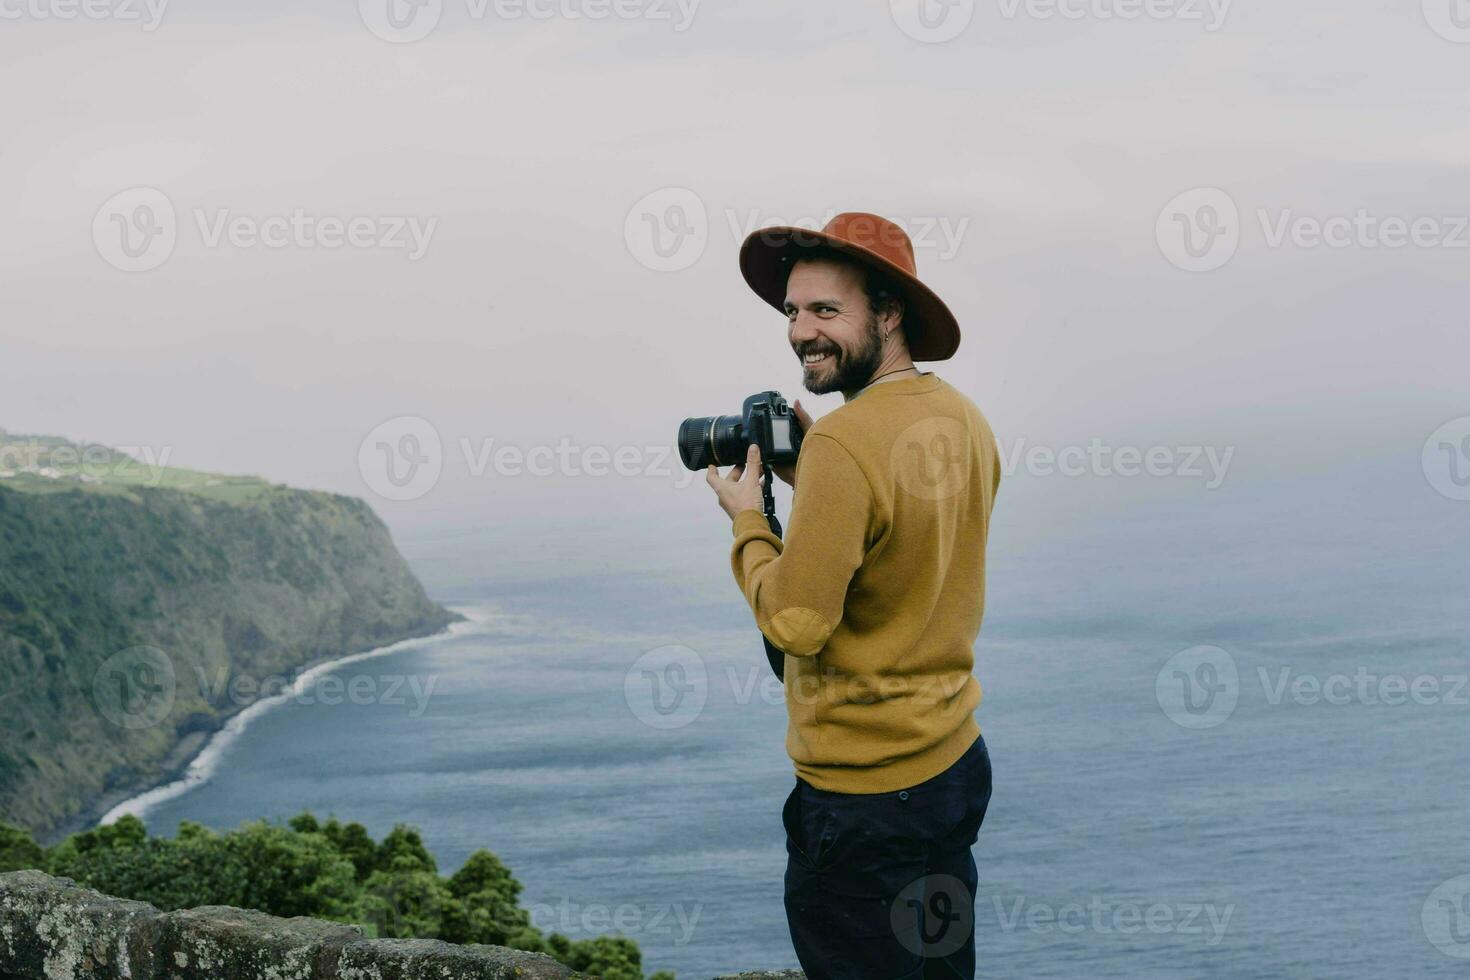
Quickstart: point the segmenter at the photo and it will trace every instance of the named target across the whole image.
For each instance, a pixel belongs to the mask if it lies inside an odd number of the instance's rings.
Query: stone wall
[[[434,940],[369,940],[357,927],[307,918],[282,919],[258,912],[227,907],[206,907],[165,913],[145,903],[113,898],[34,870],[0,874],[0,980],[513,980],[559,980],[584,977],[547,956],[485,945],[455,945]],[[742,974],[743,980],[802,980],[800,972]]]

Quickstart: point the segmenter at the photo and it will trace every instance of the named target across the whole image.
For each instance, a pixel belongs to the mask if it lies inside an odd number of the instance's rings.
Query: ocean
[[[981,976],[1003,978],[1461,977],[1470,958],[1470,781],[1464,778],[1470,731],[1470,527],[1465,504],[1435,495],[1412,459],[1351,471],[1160,494],[1088,509],[1023,505],[1025,480],[1002,488],[990,547],[988,608],[975,668],[986,694],[977,714],[994,763],[994,796],[974,854],[981,873],[975,913]],[[568,521],[399,535],[400,545],[432,594],[470,617],[456,632],[327,669],[365,696],[297,697],[256,713],[206,759],[205,777],[148,798],[142,814],[153,833],[172,834],[181,819],[224,829],[255,818],[285,819],[303,810],[362,822],[376,838],[400,822],[416,825],[446,875],[475,850],[489,847],[514,870],[536,926],[577,938],[618,931],[641,944],[646,972],[670,968],[687,980],[746,970],[796,967],[782,911],[783,835],[779,809],[794,780],[783,748],[785,710],[727,566],[728,527],[712,509],[705,519]]]

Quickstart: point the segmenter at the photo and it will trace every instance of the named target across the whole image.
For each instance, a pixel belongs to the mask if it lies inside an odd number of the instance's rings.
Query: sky
[[[1030,450],[1165,449],[1176,472],[1189,454],[1228,462],[1222,480],[1271,479],[1387,459],[1410,467],[1470,433],[1468,395],[1470,5],[1460,0],[896,0],[889,2],[724,0],[392,0],[294,4],[229,0],[0,0],[0,398],[0,428],[139,448],[169,462],[365,496],[393,527],[426,529],[578,515],[688,513],[710,506],[707,489],[690,487],[669,447],[684,416],[732,413],[752,391],[802,392],[784,321],[745,287],[735,257],[746,233],[771,224],[819,225],[841,210],[876,211],[910,229],[921,275],[955,311],[964,335],[958,356],[930,368],[977,402],[1023,476],[1050,476]],[[1160,482],[1194,494],[1214,491],[1207,466]],[[816,415],[838,408],[841,397],[805,398]]]

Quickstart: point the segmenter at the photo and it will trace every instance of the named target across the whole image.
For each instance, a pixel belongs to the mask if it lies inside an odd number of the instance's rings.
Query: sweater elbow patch
[[[823,648],[833,632],[833,628],[821,614],[809,608],[793,607],[778,612],[762,629],[775,646],[784,652],[798,657],[815,655]]]

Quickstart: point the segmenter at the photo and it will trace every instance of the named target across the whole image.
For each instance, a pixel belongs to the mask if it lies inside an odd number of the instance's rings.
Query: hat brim
[[[775,309],[784,313],[787,282],[792,264],[801,257],[802,252],[817,246],[826,246],[882,271],[901,285],[905,295],[904,329],[910,356],[915,361],[940,361],[952,357],[959,347],[960,331],[956,318],[936,293],[912,274],[870,250],[815,230],[796,227],[773,227],[753,232],[742,244],[739,261],[742,274],[754,292]]]

